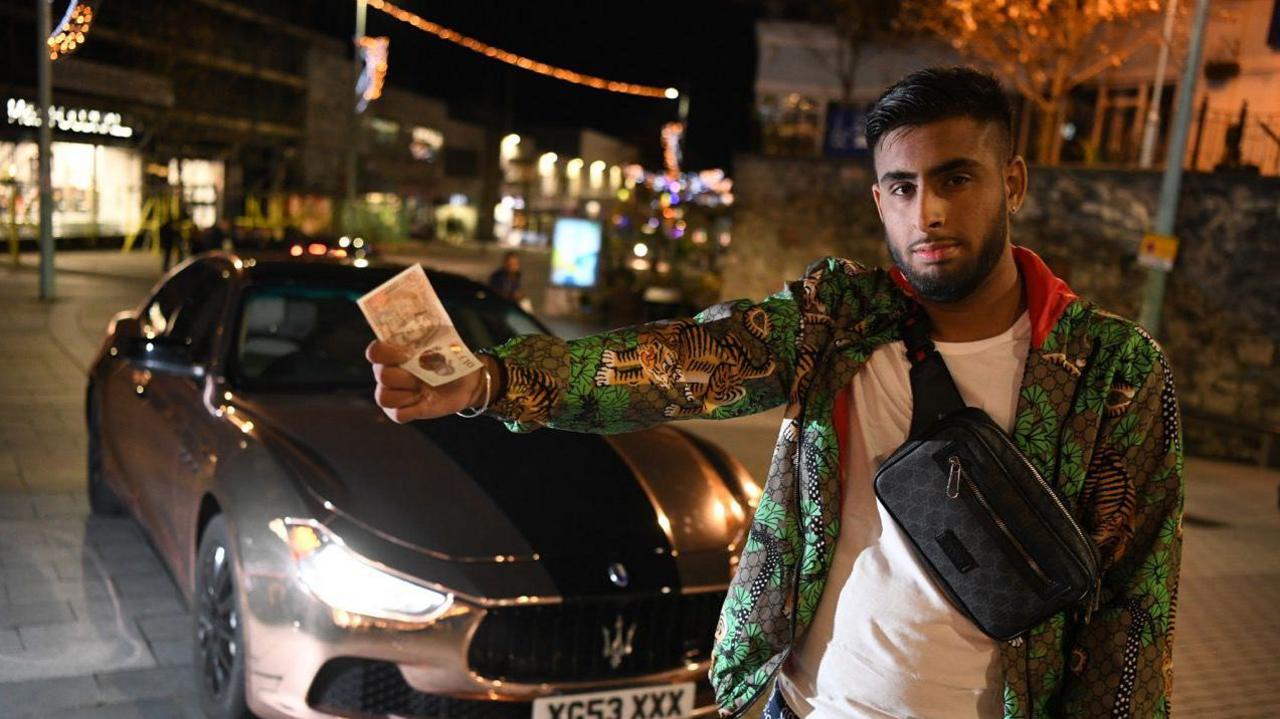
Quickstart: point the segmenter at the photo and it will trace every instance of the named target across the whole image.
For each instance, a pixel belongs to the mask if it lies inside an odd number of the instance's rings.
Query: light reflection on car
[[[402,426],[390,422],[371,400],[372,379],[362,351],[372,338],[354,300],[392,276],[398,267],[213,254],[192,259],[172,271],[140,306],[113,318],[91,371],[86,401],[90,501],[96,513],[130,512],[142,525],[192,605],[195,673],[205,713],[217,717],[452,716],[536,717],[579,713],[587,707],[643,707],[643,713],[705,714],[714,710],[705,676],[716,618],[758,489],[739,464],[715,446],[670,426],[610,438],[560,432],[511,433],[494,420],[451,418]],[[465,278],[431,271],[430,277],[464,340],[476,349],[544,328],[536,319]]]

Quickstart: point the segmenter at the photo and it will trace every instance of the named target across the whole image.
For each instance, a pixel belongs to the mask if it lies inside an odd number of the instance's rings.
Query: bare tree
[[[1065,113],[1068,92],[1107,69],[1122,65],[1132,54],[1159,38],[1159,15],[1164,4],[1159,0],[903,0],[898,25],[901,30],[921,31],[938,36],[964,54],[1001,72],[1036,110],[1039,119],[1035,154],[1040,163],[1053,164],[1059,160],[1061,145],[1055,138]]]

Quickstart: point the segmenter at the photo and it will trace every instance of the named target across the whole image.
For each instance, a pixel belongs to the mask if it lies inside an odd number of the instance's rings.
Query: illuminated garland
[[[425,19],[386,0],[368,0],[369,6],[423,31],[491,58],[540,74],[571,83],[608,91],[645,97],[675,99],[679,98],[679,92],[674,88],[663,88],[608,80],[540,62],[492,46]]]
[[[71,0],[64,16],[47,40],[51,61],[73,52],[83,43],[95,16],[94,6],[98,0]]]

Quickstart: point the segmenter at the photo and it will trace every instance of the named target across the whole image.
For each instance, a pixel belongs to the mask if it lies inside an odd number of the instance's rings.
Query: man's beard
[[[986,280],[1001,258],[1008,238],[1008,215],[1006,206],[1002,206],[1001,211],[984,234],[979,252],[972,265],[949,272],[945,270],[937,275],[923,275],[915,273],[909,262],[909,249],[906,258],[886,235],[886,242],[895,263],[918,294],[925,299],[941,303],[950,303],[962,300],[971,294]]]

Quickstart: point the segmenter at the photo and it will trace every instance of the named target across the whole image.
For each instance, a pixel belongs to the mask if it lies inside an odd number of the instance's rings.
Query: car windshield
[[[373,384],[370,368],[364,357],[365,348],[374,337],[355,301],[364,292],[358,289],[291,285],[252,287],[243,299],[231,365],[232,380],[238,388],[266,390],[366,388]],[[473,350],[498,344],[517,335],[544,332],[537,322],[513,305],[480,291],[471,296],[440,297],[464,342]]]

